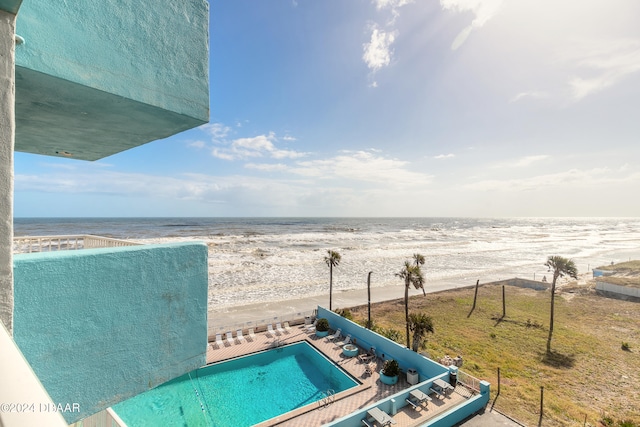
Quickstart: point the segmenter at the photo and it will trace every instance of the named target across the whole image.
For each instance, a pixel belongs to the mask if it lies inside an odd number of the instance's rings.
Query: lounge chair
[[[276,330],[278,335],[280,335],[284,334],[284,331],[281,325],[281,323],[276,323]]]
[[[267,327],[267,329],[266,334],[271,337],[275,336],[275,332],[271,323]]]
[[[242,344],[243,343],[245,342],[245,339],[243,335],[242,329],[238,329],[236,333],[236,338],[238,342]]]
[[[232,332],[228,331],[227,333],[226,331],[226,339],[227,341],[230,345],[234,343],[233,338]]]
[[[285,333],[289,334],[291,329],[290,324],[289,326],[289,322],[284,322],[284,325]]]
[[[327,336],[327,341],[330,342],[335,340],[341,337],[341,328],[337,329],[333,335],[331,335]]]
[[[310,333],[315,331],[316,330],[317,318],[313,323],[305,326],[306,331]]]
[[[374,427],[372,423],[371,423],[366,419],[362,419],[361,421],[364,426],[369,427]]]
[[[250,341],[255,341],[255,333],[253,328],[251,328],[248,330],[248,334]]]
[[[341,341],[336,344],[337,347],[341,347],[350,343],[351,341],[351,336],[352,335],[348,334],[345,339],[346,340]]]
[[[216,347],[219,349],[223,347],[224,345],[221,334],[216,334]]]

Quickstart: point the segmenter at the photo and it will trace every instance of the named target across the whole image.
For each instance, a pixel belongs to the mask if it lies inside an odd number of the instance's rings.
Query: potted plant
[[[316,327],[316,336],[321,337],[325,337],[328,335],[329,329],[329,323],[327,319],[325,318],[320,318],[317,320]]]
[[[381,382],[388,385],[392,385],[397,383],[399,377],[400,369],[398,362],[393,359],[385,361],[382,369],[380,372],[380,378]]]

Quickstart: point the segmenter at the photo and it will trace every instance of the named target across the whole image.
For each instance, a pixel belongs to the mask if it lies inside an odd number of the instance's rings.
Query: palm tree
[[[408,297],[409,286],[412,285],[417,289],[422,289],[424,294],[426,295],[423,285],[424,283],[424,278],[420,269],[419,265],[411,265],[410,261],[405,261],[404,267],[396,276],[404,280],[405,284],[405,308],[406,326],[407,348],[410,348],[409,320]]]
[[[418,253],[417,253],[413,255],[415,265],[417,266],[424,265],[425,263],[425,257],[422,255]]]
[[[410,313],[410,323],[409,325],[410,329],[413,333],[413,351],[416,352],[421,348],[425,340],[426,333],[434,333],[433,321],[431,317],[422,312],[417,313]]]
[[[546,350],[548,355],[551,351],[551,343],[554,325],[554,304],[556,283],[558,278],[567,275],[577,280],[577,270],[574,261],[560,256],[550,256],[545,264],[550,270],[553,270],[553,278],[551,288],[550,324]]]
[[[332,274],[334,266],[338,266],[341,260],[341,257],[339,253],[331,250],[327,250],[328,256],[325,256],[324,260],[330,269],[330,297],[329,310],[332,311]]]

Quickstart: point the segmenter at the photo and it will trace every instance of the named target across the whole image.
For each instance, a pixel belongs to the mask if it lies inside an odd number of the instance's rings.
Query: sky
[[[289,216],[423,217],[640,216],[640,24],[640,2],[629,0],[216,0],[210,2],[210,123],[94,162],[15,153],[14,217],[130,216]]]

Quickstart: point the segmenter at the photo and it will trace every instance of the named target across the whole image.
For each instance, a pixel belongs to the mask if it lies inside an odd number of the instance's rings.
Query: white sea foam
[[[549,255],[560,255],[574,259],[581,273],[600,265],[640,258],[640,219],[559,218],[555,219],[531,218],[517,219],[409,218],[405,219],[307,218],[174,218],[128,219],[16,220],[16,235],[33,234],[29,230],[38,230],[38,235],[49,225],[52,234],[82,234],[89,233],[150,243],[193,240],[205,241],[209,246],[209,305],[216,308],[328,294],[329,270],[324,261],[327,249],[337,250],[342,256],[342,262],[334,271],[334,292],[366,288],[367,272],[373,271],[372,284],[373,288],[401,284],[395,274],[415,252],[425,255],[426,288],[435,282],[445,282],[465,285],[511,277],[540,278],[548,273],[544,264]]]

